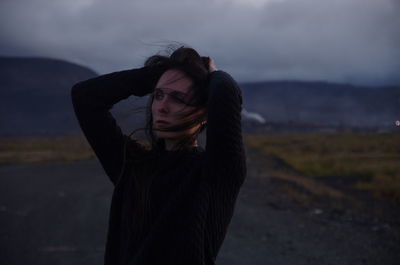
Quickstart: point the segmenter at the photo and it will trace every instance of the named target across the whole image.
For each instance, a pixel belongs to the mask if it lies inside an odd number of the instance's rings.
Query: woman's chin
[[[155,134],[157,138],[166,139],[176,139],[178,137],[177,133],[173,132],[168,132],[156,131]]]

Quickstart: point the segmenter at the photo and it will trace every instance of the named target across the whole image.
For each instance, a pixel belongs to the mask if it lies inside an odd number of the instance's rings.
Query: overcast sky
[[[217,67],[232,74],[239,82],[282,79],[323,80],[368,85],[381,85],[400,84],[400,0],[67,0],[0,0],[0,55],[15,56],[38,56],[64,59],[87,66],[101,74],[124,69],[141,66],[146,57],[163,50],[167,44],[177,42],[186,44],[215,59]]]

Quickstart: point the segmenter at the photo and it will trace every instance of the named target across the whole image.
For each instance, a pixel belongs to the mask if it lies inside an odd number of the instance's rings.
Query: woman
[[[241,108],[242,100],[240,88],[230,75],[216,69],[212,60],[207,57],[201,57],[194,49],[181,47],[168,56],[152,56],[146,62],[144,67],[107,74],[76,84],[71,92],[74,109],[82,130],[108,176],[114,185],[105,256],[105,264],[155,265],[166,264],[183,265],[214,264],[233,214],[236,199],[246,174],[245,154],[241,134]],[[131,137],[123,134],[110,112],[113,105],[131,95],[140,96],[150,95],[147,130],[151,146],[147,148]],[[197,136],[207,125],[205,150],[197,144]]]

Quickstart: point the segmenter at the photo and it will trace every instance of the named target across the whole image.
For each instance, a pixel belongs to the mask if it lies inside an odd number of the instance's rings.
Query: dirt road
[[[76,162],[39,164],[9,165],[0,167],[0,264],[7,265],[29,264],[33,265],[46,264],[59,265],[70,264],[79,265],[102,264],[112,186],[96,159]],[[225,241],[217,260],[218,265],[281,265],[370,264],[399,264],[400,256],[399,227],[389,224],[360,219],[349,218],[328,208],[305,205],[284,199],[284,188],[287,184],[267,176],[260,168],[260,161],[250,149],[249,156],[248,177],[241,191],[234,216]]]

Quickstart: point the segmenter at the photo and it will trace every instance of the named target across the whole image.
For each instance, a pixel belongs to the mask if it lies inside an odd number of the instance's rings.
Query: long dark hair
[[[206,108],[208,96],[209,68],[209,57],[202,57],[194,49],[186,47],[179,47],[173,51],[170,55],[155,55],[148,58],[143,66],[147,67],[157,69],[159,76],[166,71],[173,69],[180,70],[191,79],[192,83],[191,89],[192,95],[189,104],[194,107],[192,111],[183,113],[184,118],[191,117],[185,122],[162,130],[164,131],[182,131],[193,127],[200,124],[202,125],[191,135],[183,136],[175,146],[175,149],[180,150],[192,145],[199,135],[206,127],[207,113]],[[165,148],[165,141],[156,137],[153,126],[153,119],[151,107],[155,95],[150,95],[146,109],[146,124],[145,131],[150,143],[150,148],[145,156],[138,157],[131,161],[132,163],[130,170],[134,178],[128,178],[127,184],[129,192],[125,193],[126,200],[130,200],[128,193],[134,196],[133,202],[133,214],[131,222],[133,231],[138,235],[143,236],[146,230],[145,224],[148,224],[149,218],[152,214],[150,211],[151,207],[149,189],[154,176],[165,169],[159,167],[159,161],[160,155]],[[129,205],[125,205],[127,211],[132,210]],[[152,167],[142,166],[151,163]]]

